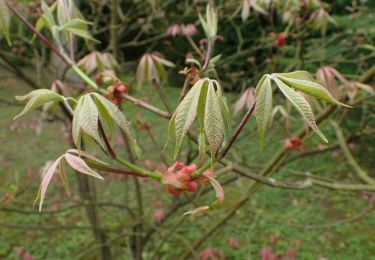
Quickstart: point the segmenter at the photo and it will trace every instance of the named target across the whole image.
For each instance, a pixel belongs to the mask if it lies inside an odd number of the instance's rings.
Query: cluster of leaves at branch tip
[[[72,132],[73,140],[78,149],[80,150],[81,142],[81,138],[83,135],[91,138],[105,150],[106,147],[98,127],[100,121],[104,127],[108,128],[110,135],[114,130],[114,123],[117,124],[127,137],[135,154],[138,156],[140,155],[140,150],[135,139],[133,137],[131,133],[130,125],[122,111],[118,107],[101,95],[97,93],[88,93],[79,98],[78,102],[71,98],[68,100],[72,100],[74,105],[76,103],[72,124]],[[28,100],[27,104],[21,113],[17,115],[14,119],[16,119],[30,111],[35,109],[49,102],[60,102],[65,100],[66,98],[48,89],[39,89],[31,92],[24,96],[17,96],[16,99],[21,101]]]
[[[43,13],[41,17],[37,21],[35,27],[39,32],[45,28],[51,31],[53,37],[57,42],[62,44],[68,42],[70,39],[69,34],[73,34],[86,40],[90,40],[99,43],[99,41],[92,37],[88,30],[88,26],[93,24],[87,21],[82,14],[74,4],[73,0],[63,1],[55,1],[50,7],[42,0],[41,6]],[[36,40],[36,36],[34,33],[32,40]]]
[[[211,154],[211,158],[214,159],[220,150],[224,148],[228,141],[228,134],[230,126],[230,116],[228,106],[220,85],[216,80],[212,80],[208,78],[203,78],[196,82],[189,92],[179,105],[176,110],[171,119],[169,125],[167,144],[171,135],[175,134],[176,142],[174,157],[177,157],[183,140],[186,134],[192,125],[196,117],[198,117],[199,127],[198,145],[199,147],[199,163],[203,163],[207,149]]]
[[[73,140],[79,151],[80,150],[81,144],[82,134],[89,136],[105,150],[106,150],[106,146],[103,141],[103,137],[100,132],[98,126],[100,121],[102,125],[107,127],[110,134],[113,133],[114,127],[114,123],[117,124],[127,137],[134,153],[138,158],[140,154],[140,150],[135,139],[131,133],[130,125],[123,112],[118,107],[101,95],[97,93],[89,93],[80,97],[74,112],[72,124],[72,132]]]
[[[256,88],[256,94],[255,103],[256,101],[255,113],[260,139],[260,145],[263,146],[264,142],[264,137],[269,124],[273,108],[272,95],[272,86],[271,81],[273,81],[282,93],[292,104],[303,117],[306,123],[326,142],[328,142],[327,138],[324,135],[319,129],[316,123],[311,107],[302,94],[303,93],[308,95],[328,102],[334,104],[350,107],[340,102],[333,97],[328,90],[321,85],[306,71],[294,71],[296,72],[267,74],[262,77]]]

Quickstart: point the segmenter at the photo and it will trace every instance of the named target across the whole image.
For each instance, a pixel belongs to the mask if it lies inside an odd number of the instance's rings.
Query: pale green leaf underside
[[[206,145],[206,139],[204,130],[205,128],[204,117],[205,119],[205,108],[207,93],[208,85],[206,81],[202,86],[201,92],[198,103],[197,112],[197,113],[199,124],[198,146],[199,156],[198,161],[198,165],[200,165],[204,162],[207,148]]]
[[[294,106],[302,115],[309,126],[326,142],[328,142],[327,138],[324,135],[319,129],[315,121],[315,119],[311,108],[309,104],[302,95],[296,91],[292,88],[288,86],[282,81],[277,78],[274,78],[274,80],[278,86],[280,90]]]
[[[257,126],[260,138],[260,145],[263,147],[265,134],[269,124],[270,118],[272,111],[272,90],[271,81],[268,76],[263,76],[260,81],[256,89],[256,96],[255,100],[256,104],[255,111],[255,115],[257,123]]]
[[[83,99],[79,112],[78,122],[80,127],[84,132],[90,136],[98,143],[104,148],[105,146],[102,141],[98,131],[98,110],[95,104],[89,95],[84,96],[80,98]]]
[[[197,114],[197,108],[200,94],[202,87],[203,82],[206,80],[202,79],[196,83],[182,101],[176,110],[175,115],[175,122],[174,126],[175,130],[176,144],[174,156],[176,157],[179,151],[182,141],[188,130],[191,126]]]
[[[340,105],[350,107],[340,102],[333,97],[327,89],[322,86],[306,71],[296,71],[289,73],[279,73],[275,76],[282,81],[288,86],[312,96],[326,101],[333,104]]]
[[[220,104],[215,89],[212,82],[209,82],[206,101],[204,123],[206,136],[211,154],[211,157],[215,157],[216,154],[223,140],[225,129],[223,119],[222,117]]]
[[[80,125],[79,123],[80,119],[79,119],[81,107],[82,107],[83,97],[81,97],[78,102],[74,112],[72,123],[72,135],[74,143],[76,146],[79,151],[80,149]]]
[[[21,101],[28,100],[28,101],[23,110],[21,113],[14,117],[14,120],[27,113],[28,112],[33,110],[47,103],[47,102],[56,101],[60,101],[64,98],[63,97],[56,93],[50,90],[46,89],[39,89],[31,92],[24,96],[16,96],[16,100]]]
[[[74,34],[75,35],[85,39],[93,41],[97,43],[99,43],[101,42],[92,37],[90,33],[88,31],[76,28],[69,27],[65,29],[67,30],[65,31],[67,31]]]

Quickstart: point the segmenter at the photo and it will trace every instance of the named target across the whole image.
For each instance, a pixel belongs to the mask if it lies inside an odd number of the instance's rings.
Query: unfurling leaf
[[[222,147],[223,141],[227,136],[229,127],[229,113],[225,99],[222,95],[221,88],[218,82],[208,78],[204,78],[197,81],[186,96],[178,106],[170,121],[167,142],[172,132],[175,132],[176,142],[175,151],[174,155],[177,156],[182,142],[187,132],[192,125],[198,114],[199,128],[199,142],[200,162],[204,157],[203,153],[207,149],[203,141],[207,140],[209,150],[213,158],[214,158],[221,147]]]
[[[154,52],[152,53],[147,53],[142,56],[138,65],[136,73],[136,79],[137,83],[141,84],[146,81],[150,83],[155,80],[159,85],[161,81],[166,81],[167,78],[167,74],[164,66],[169,67],[174,67],[175,65],[171,62],[163,58],[160,53]]]
[[[208,83],[207,97],[206,100],[204,123],[206,136],[207,138],[212,158],[216,158],[215,157],[220,147],[223,140],[224,134],[225,129],[222,115],[220,105],[221,100],[219,101],[212,81]]]
[[[256,96],[255,100],[256,104],[255,109],[255,115],[257,123],[258,130],[260,138],[260,145],[263,146],[265,133],[268,127],[272,110],[272,88],[270,78],[266,75],[261,78],[256,88]]]
[[[201,206],[199,207],[194,209],[186,212],[182,215],[190,215],[194,217],[199,217],[207,213],[210,209],[210,207],[208,206]]]
[[[50,90],[46,89],[39,89],[31,92],[24,96],[16,96],[16,100],[21,101],[28,100],[28,101],[25,107],[21,113],[14,117],[14,120],[18,118],[26,113],[39,107],[50,101],[62,101],[63,97],[60,95]]]
[[[221,185],[216,179],[211,176],[206,176],[206,178],[208,178],[210,183],[213,187],[216,193],[217,201],[213,203],[210,207],[211,209],[214,205],[215,206],[218,204],[222,204],[224,201],[224,190]]]
[[[82,173],[103,180],[101,176],[89,167],[85,161],[81,158],[75,155],[73,155],[74,153],[78,155],[78,150],[69,150],[50,165],[43,175],[41,184],[39,188],[38,194],[35,201],[39,200],[39,211],[41,211],[43,203],[48,186],[51,181],[54,174],[59,165],[60,176],[63,181],[65,188],[69,196],[70,194],[69,186],[68,184],[68,180],[66,172],[65,163],[66,162],[75,170],[80,173]],[[92,160],[97,161],[103,163],[97,159],[93,156],[85,152],[81,152],[83,156]]]
[[[217,13],[215,9],[210,5],[207,5],[206,10],[206,15],[205,20],[199,13],[199,19],[203,28],[207,38],[210,40],[214,39],[216,37],[217,31],[217,26],[218,22]]]
[[[217,199],[212,203],[208,206],[202,206],[184,213],[184,215],[191,215],[194,217],[198,217],[205,214],[206,213],[211,209],[215,208],[216,207],[224,202],[224,191],[220,183],[213,177],[208,174],[203,173],[203,178],[208,179],[208,180],[213,187],[215,191]]]
[[[11,45],[9,30],[10,24],[10,17],[9,10],[6,4],[6,0],[0,0],[0,33],[2,33],[6,39],[9,46],[10,45]]]
[[[99,118],[98,110],[95,103],[93,101],[90,96],[91,95],[86,95],[81,97],[82,101],[79,112],[79,117],[78,122],[82,130],[91,137],[104,148],[105,146],[99,134],[98,127],[98,116]],[[78,146],[76,142],[77,148]]]
[[[201,93],[202,86],[206,80],[202,79],[196,83],[185,97],[177,108],[175,112],[174,125],[176,141],[176,144],[174,156],[176,157],[179,151],[182,141],[188,130],[191,126],[197,114],[197,109],[198,105],[199,97]]]
[[[309,104],[302,95],[292,88],[288,86],[282,81],[277,78],[273,78],[281,91],[294,106],[298,111],[304,118],[307,124],[326,142],[328,142],[328,141],[324,135],[319,129],[315,121],[315,119],[311,108]]]

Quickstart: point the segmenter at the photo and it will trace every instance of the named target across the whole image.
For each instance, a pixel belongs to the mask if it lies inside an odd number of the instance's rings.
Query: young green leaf
[[[92,93],[91,96],[93,96],[95,101],[99,108],[100,104],[98,106],[99,102],[107,113],[105,113],[101,116],[105,117],[109,115],[115,123],[119,126],[126,136],[129,141],[131,145],[131,147],[135,153],[137,157],[140,155],[140,150],[134,137],[132,136],[129,122],[128,121],[125,116],[119,108],[111,102],[101,95],[97,93]],[[107,121],[111,121],[108,119],[107,117]]]
[[[73,141],[76,146],[78,150],[80,150],[81,142],[81,136],[80,119],[80,113],[83,101],[83,97],[81,97],[78,101],[73,115],[72,126],[72,135]]]
[[[231,129],[230,118],[231,120],[229,109],[226,98],[223,94],[223,92],[219,83],[215,80],[213,82],[216,87],[216,93],[219,103],[224,125],[224,135],[222,145],[222,147],[225,147],[227,145],[229,137],[229,133]]]
[[[179,105],[175,112],[174,126],[175,130],[176,144],[174,156],[177,157],[182,141],[188,130],[191,126],[197,114],[197,109],[198,105],[199,97],[201,93],[202,86],[206,79],[202,79],[195,83],[195,84]]]
[[[264,144],[264,136],[269,124],[269,120],[271,115],[272,109],[272,88],[270,79],[268,75],[264,75],[259,82],[256,88],[256,95],[255,100],[256,104],[255,109],[255,115],[257,123],[257,126],[260,138],[260,145],[263,146]]]
[[[170,138],[173,136],[175,128],[175,121],[176,115],[175,112],[169,122],[167,138],[164,146],[163,151],[165,151],[165,150],[168,145]]]
[[[28,100],[28,101],[22,112],[18,114],[18,115],[14,117],[14,120],[18,118],[26,113],[39,107],[50,101],[62,101],[63,97],[58,94],[57,93],[47,89],[39,89],[31,92],[24,96],[16,96],[16,100],[21,101]]]
[[[2,33],[6,39],[9,46],[10,45],[11,45],[9,30],[10,24],[10,15],[9,10],[6,4],[6,0],[0,0],[0,33]]]
[[[70,20],[61,25],[61,29],[63,30],[67,30],[69,28],[73,28],[83,30],[85,30],[86,26],[92,24],[92,23],[86,21],[78,18],[74,18]]]
[[[220,104],[221,100],[219,101],[216,93],[214,85],[211,80],[208,84],[207,96],[206,101],[204,123],[206,136],[209,146],[212,158],[215,157],[222,143],[225,130]]]
[[[66,27],[65,30],[74,34],[77,36],[78,36],[87,40],[89,40],[93,41],[97,43],[100,43],[100,41],[99,41],[93,37],[91,35],[88,31],[81,29],[70,27]]]
[[[281,91],[294,106],[301,114],[304,118],[307,124],[326,142],[328,142],[328,141],[324,135],[319,129],[315,121],[315,119],[311,108],[309,104],[301,94],[296,91],[292,88],[288,86],[282,81],[276,77],[275,76],[274,80]]]
[[[51,30],[53,26],[57,25],[56,24],[55,19],[53,15],[53,13],[56,7],[57,3],[56,1],[50,8],[47,4],[46,4],[44,0],[42,0],[41,3],[41,8],[43,12],[42,18],[43,16],[45,24],[47,27],[47,28]]]
[[[275,77],[284,82],[288,86],[305,93],[312,96],[326,101],[333,104],[340,105],[350,107],[336,100],[330,93],[327,89],[322,86],[306,71],[296,71],[289,73],[279,73],[275,74]]]
[[[202,86],[201,92],[198,103],[197,111],[197,115],[199,123],[199,131],[198,140],[199,156],[198,165],[200,165],[204,162],[207,148],[206,146],[205,127],[204,121],[205,115],[205,107],[207,95],[208,85],[206,81]]]
[[[63,0],[59,0],[58,2],[57,0],[57,20],[59,24],[60,25],[61,25],[65,23],[69,20],[69,15],[71,10],[69,10],[67,1]]]
[[[217,26],[218,22],[217,18],[217,14],[215,10],[212,6],[208,5],[207,4],[206,11],[206,15],[205,20],[199,13],[199,18],[207,38],[210,40],[211,40],[216,37],[217,31]]]
[[[95,104],[91,98],[90,95],[86,95],[81,97],[83,100],[80,107],[78,121],[80,127],[84,132],[90,136],[98,143],[103,147],[105,147],[105,146],[102,141],[98,131],[98,110]]]

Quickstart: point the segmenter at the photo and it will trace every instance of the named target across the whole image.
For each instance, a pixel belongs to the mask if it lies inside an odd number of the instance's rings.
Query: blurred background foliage
[[[375,63],[375,1],[355,0],[321,1],[316,0],[246,1],[239,0],[215,1],[191,0],[75,0],[76,4],[87,20],[93,22],[90,32],[101,44],[78,40],[76,47],[76,60],[93,51],[110,51],[119,64],[117,71],[120,78],[127,82],[134,93],[159,107],[163,105],[148,85],[136,88],[134,83],[137,64],[145,52],[158,52],[177,66],[168,70],[168,82],[162,86],[172,104],[176,104],[184,79],[178,72],[186,66],[185,59],[193,57],[203,60],[199,53],[205,50],[204,32],[199,23],[198,13],[204,13],[208,1],[218,8],[219,26],[214,55],[221,54],[215,74],[226,91],[231,105],[237,100],[240,93],[249,87],[254,87],[262,75],[266,73],[306,70],[313,74],[324,65],[334,68],[352,82],[358,81]],[[8,48],[5,39],[1,38],[0,77],[1,140],[0,169],[0,258],[9,259],[54,259],[100,259],[99,249],[83,208],[89,202],[79,196],[65,198],[62,186],[58,181],[49,188],[45,213],[38,214],[31,204],[38,187],[40,167],[47,161],[57,157],[68,147],[60,138],[66,136],[68,129],[48,122],[57,121],[46,113],[34,112],[33,117],[14,122],[10,120],[22,109],[13,102],[13,96],[30,90],[8,64],[12,64],[39,85],[49,87],[53,79],[61,77],[61,62],[38,40],[30,41],[32,34],[12,16],[11,36],[13,44]],[[190,246],[204,233],[209,231],[213,223],[232,207],[231,203],[242,196],[249,180],[227,175],[223,177],[226,191],[226,202],[223,208],[206,217],[182,223],[179,229],[159,250],[158,259],[178,259],[183,252],[190,251],[203,258],[213,254],[218,260],[224,253],[228,259],[270,259],[274,256],[285,259],[375,259],[374,229],[374,192],[331,191],[315,187],[298,191],[265,187],[252,196],[249,204],[239,210],[221,230],[193,251]],[[131,239],[132,221],[127,211],[136,209],[135,190],[128,178],[113,178],[94,185],[100,212],[100,222],[110,244],[113,258],[127,259],[132,257]],[[309,172],[320,178],[345,182],[359,182],[337,144],[333,142],[324,152],[300,158],[298,151],[292,151],[292,160],[277,171],[277,178],[288,181],[298,181]],[[259,150],[256,130],[251,120],[233,151],[231,158],[257,172],[273,157],[274,153],[302,124],[289,115],[289,125],[282,116],[272,125],[265,150]],[[363,168],[374,178],[374,98],[355,109],[341,113],[339,117],[353,154]],[[179,216],[191,207],[179,206],[174,213],[176,218],[168,219],[165,225],[156,225],[161,214],[181,202],[181,198],[172,198],[163,192],[160,186],[147,184],[141,186],[145,203],[145,222],[157,233],[145,243],[144,258],[150,259],[160,242],[179,221]],[[130,115],[150,124],[158,147],[163,145],[168,121],[160,123],[160,119],[125,102],[123,107]],[[34,25],[41,13],[40,1],[12,1],[15,7]],[[155,152],[155,143],[149,141],[150,132],[139,130],[137,136],[145,153],[144,157],[160,164],[159,154]],[[171,34],[171,26],[193,24],[197,31],[188,36]],[[316,136],[303,143],[305,151],[315,151],[321,144]],[[326,123],[322,128],[332,142],[336,139],[335,131]],[[182,153],[188,162],[197,149],[187,148]],[[123,143],[118,139],[118,149],[122,151]],[[186,141],[186,147],[194,147],[192,143]],[[369,85],[373,85],[374,80],[370,78]],[[204,199],[196,198],[199,204]],[[319,105],[313,108],[320,111]],[[187,201],[194,199],[186,196]]]

